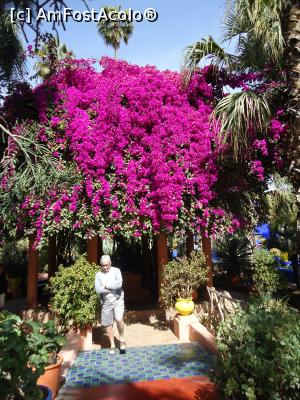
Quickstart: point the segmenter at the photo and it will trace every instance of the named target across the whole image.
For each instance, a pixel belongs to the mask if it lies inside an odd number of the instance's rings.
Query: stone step
[[[143,310],[132,309],[126,310],[124,317],[125,323],[129,324],[136,323],[147,323],[154,324],[157,322],[165,322],[169,320],[170,319],[168,315],[167,314],[166,310],[157,308],[152,308],[154,309],[141,309]]]

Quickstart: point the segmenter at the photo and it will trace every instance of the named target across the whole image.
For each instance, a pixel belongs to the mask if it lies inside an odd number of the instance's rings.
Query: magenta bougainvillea
[[[67,228],[86,236],[116,234],[139,237],[144,233],[171,232],[189,229],[207,234],[214,234],[221,229],[233,230],[240,224],[229,212],[218,205],[216,187],[219,177],[219,159],[225,148],[218,144],[218,132],[210,120],[217,86],[208,80],[210,72],[206,67],[202,74],[196,74],[187,89],[183,89],[180,74],[168,71],[162,72],[151,66],[141,67],[103,57],[101,61],[102,71],[97,73],[89,61],[68,60],[68,65],[64,66],[47,81],[32,91],[38,115],[38,121],[26,121],[36,129],[36,139],[50,148],[53,156],[57,158],[57,168],[66,171],[77,178],[56,183],[44,196],[36,192],[28,193],[16,207],[17,228],[26,232],[36,230],[38,243],[51,234]],[[264,161],[269,155],[285,127],[274,117],[271,132],[266,139],[253,135],[253,148],[247,162],[247,173],[259,182],[265,180]],[[6,175],[2,179],[2,190],[9,190],[9,179]],[[6,151],[17,154],[12,141]]]

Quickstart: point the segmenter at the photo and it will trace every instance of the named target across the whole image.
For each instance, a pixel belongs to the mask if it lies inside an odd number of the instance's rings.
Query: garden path
[[[126,339],[128,348],[126,356],[115,355],[112,363],[112,358],[107,358],[108,341],[101,327],[95,327],[94,332],[94,345],[88,350],[77,354],[76,348],[65,349],[63,354],[66,359],[65,384],[61,389],[56,400],[88,400],[199,400],[215,400],[219,399],[215,386],[209,381],[207,374],[213,360],[211,354],[196,344],[183,342],[177,339],[172,330],[169,322],[162,318],[161,311],[151,309],[138,311],[127,311],[126,316]],[[10,308],[17,308],[23,301],[10,301]],[[82,377],[79,368],[85,367]],[[123,367],[120,374],[120,365]]]
[[[98,399],[115,400],[134,400],[138,399],[149,400],[214,400],[218,399],[217,393],[214,387],[209,381],[207,375],[214,363],[214,356],[195,342],[183,343],[177,343],[136,347],[128,347],[126,354],[122,355],[118,353],[110,356],[107,349],[84,351],[79,352],[76,360],[67,374],[66,381],[59,393],[57,400],[70,399],[74,400],[85,399],[94,400]]]

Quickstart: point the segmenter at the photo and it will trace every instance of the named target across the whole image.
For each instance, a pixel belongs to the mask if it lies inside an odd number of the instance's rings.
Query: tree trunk
[[[189,257],[191,253],[194,249],[194,238],[193,231],[192,233],[189,229],[187,232],[186,243],[186,255]]]
[[[35,241],[35,236],[33,235],[29,237],[28,259],[28,263],[27,286],[27,305],[30,307],[34,307],[37,305],[38,295],[38,251],[33,249],[33,245]]]
[[[159,294],[161,285],[161,276],[162,270],[164,265],[168,263],[169,260],[168,257],[167,236],[163,233],[159,233],[157,236],[157,280],[158,292],[158,296],[159,298]]]
[[[152,264],[151,251],[149,247],[149,241],[148,236],[144,235],[142,235],[141,245],[142,251],[142,287],[148,287],[152,285],[153,284],[152,273]]]

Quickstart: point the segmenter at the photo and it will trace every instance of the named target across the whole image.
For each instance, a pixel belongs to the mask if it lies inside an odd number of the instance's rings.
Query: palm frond
[[[51,149],[39,142],[35,139],[39,126],[31,126],[24,129],[22,136],[13,134],[1,125],[1,129],[17,144],[17,151],[14,155],[5,153],[1,161],[1,166],[0,181],[3,178],[8,178],[5,188],[0,187],[0,219],[5,229],[9,230],[16,225],[17,214],[16,209],[24,200],[27,195],[32,194],[42,198],[47,198],[50,189],[65,190],[73,185],[77,182],[82,179],[76,167],[75,163],[68,163],[65,167],[60,163],[58,159],[53,156]]]
[[[238,0],[232,1],[228,0],[229,8],[224,23],[225,31],[224,40],[230,40],[236,36],[244,35],[253,37],[256,43],[260,42],[262,45],[257,54],[262,51],[267,62],[273,62],[278,63],[282,57],[284,46],[284,41],[281,23],[282,16],[290,1],[276,0]]]
[[[239,36],[238,47],[239,59],[240,65],[239,63],[241,69],[248,69],[246,68],[255,69],[261,69],[270,62],[270,56],[269,52],[266,52],[265,49],[264,44],[253,35],[247,34],[249,35]]]
[[[235,38],[235,37],[246,33],[249,29],[249,19],[244,17],[242,14],[237,15],[231,12],[231,13],[226,16],[224,21],[224,25],[223,29],[224,33],[223,40],[222,42],[230,41]]]
[[[192,74],[197,66],[202,63],[206,60],[210,60],[211,63],[218,66],[226,66],[229,70],[235,67],[237,61],[237,57],[233,55],[228,53],[210,36],[206,38],[196,42],[192,45],[186,47],[184,54],[183,66],[182,69],[185,73],[187,78],[185,79],[189,80]]]
[[[232,148],[235,158],[237,158],[247,146],[248,140],[248,136],[252,129],[262,130],[267,124],[270,118],[270,110],[267,102],[263,96],[252,91],[248,90],[243,92],[233,93],[220,100],[215,109],[213,115],[220,123],[220,139],[230,144]]]

